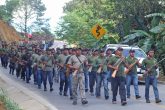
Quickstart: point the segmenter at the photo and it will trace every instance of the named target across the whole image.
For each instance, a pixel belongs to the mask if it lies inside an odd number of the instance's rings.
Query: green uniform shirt
[[[36,53],[36,58],[35,58],[37,66],[38,66],[38,70],[41,70],[42,68],[41,61],[42,63],[41,57],[42,59],[42,55],[37,55]]]
[[[92,65],[92,71],[97,71],[97,68],[98,70],[96,63],[96,58],[97,60],[98,56],[89,56],[88,59],[88,63]]]
[[[104,72],[107,72],[107,59],[104,57],[100,57],[100,56],[96,59],[97,71],[98,69],[100,64],[104,64],[103,65],[102,71]]]
[[[128,66],[136,62],[138,59],[134,57],[135,58],[133,58],[129,56],[126,58],[126,64],[127,62]],[[129,72],[128,74],[132,73],[133,74],[137,74],[137,64],[135,64]]]
[[[44,54],[41,58],[42,61],[47,62],[46,65],[45,71],[52,71],[53,69],[53,62],[54,60],[52,56],[45,55]]]
[[[120,64],[118,68],[118,72],[117,70],[116,76],[125,76],[124,72],[125,66],[123,62],[121,63]],[[115,66],[116,66],[115,63],[121,58],[117,56],[112,56],[109,60],[109,64]],[[113,71],[112,70],[112,72],[113,72]]]
[[[155,58],[150,58],[152,59],[147,58],[143,60],[142,65],[143,69],[147,70],[148,69],[152,67],[151,71],[149,72],[148,73],[148,74],[153,75],[157,75],[156,69],[157,68],[153,67],[157,62]]]
[[[65,63],[68,56],[69,55],[60,54],[57,58],[57,62],[63,65],[65,64],[63,63]]]

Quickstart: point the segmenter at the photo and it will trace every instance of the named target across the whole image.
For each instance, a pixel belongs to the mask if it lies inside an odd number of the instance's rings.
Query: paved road
[[[45,99],[47,100],[56,107],[59,109],[57,110],[102,110],[119,110],[123,109],[128,110],[144,110],[142,109],[149,110],[165,110],[165,85],[163,85],[159,84],[158,86],[161,99],[163,102],[159,104],[156,104],[154,98],[152,86],[150,89],[150,96],[151,103],[149,104],[145,103],[144,94],[144,85],[140,85],[139,87],[140,91],[140,96],[141,94],[142,98],[138,100],[135,99],[133,92],[133,87],[131,87],[132,95],[131,99],[127,100],[128,102],[128,104],[127,105],[123,107],[120,103],[119,97],[118,95],[118,100],[117,104],[112,104],[111,101],[111,95],[109,100],[105,100],[103,96],[103,88],[102,91],[102,97],[101,99],[97,99],[93,96],[90,96],[87,92],[87,96],[89,103],[88,105],[82,105],[79,99],[78,101],[78,105],[74,106],[73,104],[72,106],[72,101],[68,98],[70,97],[59,96],[58,91],[59,93],[58,87],[59,89],[59,85],[58,83],[54,83],[54,91],[52,92],[46,91],[48,92],[44,92],[43,89],[39,90],[36,85],[34,85],[32,81],[28,84],[21,80],[22,79],[17,79],[15,75],[14,76],[7,73],[10,71],[1,67],[0,68],[0,69],[4,72],[0,74],[4,74],[9,77],[17,83],[18,83],[25,87],[41,96]],[[109,93],[111,94],[111,92]]]

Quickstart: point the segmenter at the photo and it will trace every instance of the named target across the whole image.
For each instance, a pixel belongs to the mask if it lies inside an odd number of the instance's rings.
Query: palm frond
[[[148,18],[157,16],[165,18],[165,14],[163,13],[154,13],[147,15],[144,17]]]
[[[150,32],[151,32],[156,34],[164,32],[163,33],[165,32],[165,24],[161,24],[157,26],[151,29],[150,28]]]
[[[151,35],[145,31],[141,30],[133,30],[132,32],[138,33],[142,35],[140,36],[144,36],[151,37]]]

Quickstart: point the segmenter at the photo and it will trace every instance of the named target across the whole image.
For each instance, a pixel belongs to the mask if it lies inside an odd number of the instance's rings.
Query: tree
[[[21,0],[19,3],[19,7],[14,13],[14,24],[13,22],[14,26],[15,26],[19,29],[26,34],[27,32],[28,34],[28,28],[32,29],[30,30],[36,29],[37,31],[36,27],[41,28],[44,23],[43,24],[44,19],[45,21],[49,21],[43,18],[44,14],[44,13],[46,9],[45,5],[40,1],[42,0]],[[37,29],[40,30],[42,29]]]
[[[0,5],[0,19],[1,19],[9,23],[10,24],[12,20],[13,16],[13,12],[17,9],[19,2],[19,0],[6,0],[5,5]]]
[[[86,47],[92,47],[97,41],[92,35],[90,31],[93,25],[98,24],[102,25],[107,31],[107,35],[100,40],[102,41],[98,42],[102,44],[100,45],[105,45],[105,43],[115,43],[119,41],[116,38],[117,37],[118,37],[117,33],[115,33],[114,29],[115,25],[115,21],[111,20],[110,20],[108,11],[109,12],[113,11],[112,8],[114,6],[107,4],[110,3],[106,0],[97,0],[99,1],[93,0],[84,1],[82,0],[73,0],[66,4],[65,8],[64,6],[64,11],[66,14],[62,19],[60,23],[59,22],[59,26],[56,31],[57,36],[58,36],[62,39],[64,39],[68,41],[70,43],[72,43]],[[114,38],[110,38],[110,36],[113,36]],[[115,39],[117,40],[111,40],[111,39]]]
[[[157,57],[159,61],[160,60],[165,57],[165,28],[165,23],[164,25],[165,19],[165,14],[161,13],[152,13],[154,14],[150,14],[144,17],[148,18],[152,18],[151,23],[147,25],[152,29],[147,30],[149,31],[139,30],[138,30],[131,31],[135,33],[126,36],[125,39],[124,43],[128,43],[130,41],[135,39],[136,38],[141,37],[142,42],[139,42],[139,44],[143,49],[144,50],[147,52],[148,50],[152,48],[153,49],[156,51],[156,59]],[[161,62],[161,66],[163,70],[164,76],[165,74],[165,61],[163,62]]]

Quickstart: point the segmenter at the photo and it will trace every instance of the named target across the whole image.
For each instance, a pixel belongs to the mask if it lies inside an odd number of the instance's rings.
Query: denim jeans
[[[38,69],[37,72],[37,81],[38,87],[42,87],[41,86],[43,78],[42,73],[43,71],[40,69]]]
[[[71,73],[68,78],[68,86],[70,94],[71,97],[73,94],[72,87],[72,83],[73,77]]]
[[[50,87],[50,90],[52,88],[53,84],[53,75],[52,71],[44,71],[42,72],[43,76],[43,80],[44,88],[46,88],[47,83],[47,79],[48,79]]]
[[[100,96],[101,90],[101,86],[103,80],[104,92],[105,97],[109,96],[108,82],[109,75],[108,72],[103,72],[101,73],[96,75],[96,96]]]
[[[67,93],[68,89],[68,77],[66,77],[65,72],[64,68],[63,70],[62,68],[59,72],[61,73],[59,73],[60,75],[60,89],[59,87],[60,92],[62,92],[64,88],[64,93]]]
[[[138,82],[138,78],[137,74],[132,73],[128,73],[130,74],[126,75],[126,83],[127,93],[127,97],[130,97],[130,87],[132,80],[133,82],[134,87],[135,95],[139,95]]]
[[[147,101],[149,98],[149,90],[150,84],[152,84],[155,97],[155,99],[159,99],[159,94],[157,86],[157,80],[156,76],[147,76],[145,79],[145,97]]]
[[[31,67],[28,67],[27,65],[26,70],[26,82],[29,82],[32,71]]]
[[[90,93],[93,93],[94,92],[94,88],[93,90],[96,80],[96,71],[93,71],[89,72],[89,81]]]

